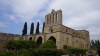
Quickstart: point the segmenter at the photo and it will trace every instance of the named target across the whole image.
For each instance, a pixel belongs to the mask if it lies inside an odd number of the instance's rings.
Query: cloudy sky
[[[41,26],[39,27],[42,27],[42,23],[43,23],[45,18],[43,17],[53,9],[57,10],[61,9],[63,12],[63,25],[67,26],[74,29],[78,30],[82,29],[87,30],[91,33],[90,34],[91,39],[95,39],[93,40],[99,39],[100,41],[100,0],[0,0],[0,32],[9,33],[18,34],[22,34],[22,30],[23,28],[24,22],[27,22],[28,24],[28,34],[29,32],[31,23],[34,22],[36,27],[36,23],[39,22],[40,22]]]

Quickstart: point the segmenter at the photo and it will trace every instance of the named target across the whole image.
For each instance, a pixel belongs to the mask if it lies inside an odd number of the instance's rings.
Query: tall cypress
[[[31,24],[30,34],[34,34],[34,23]]]
[[[40,33],[39,30],[39,21],[37,24],[36,30],[36,34]]]
[[[27,33],[27,22],[25,22],[24,27],[22,31],[22,35],[26,35]]]
[[[45,21],[43,24],[42,33],[44,33]]]

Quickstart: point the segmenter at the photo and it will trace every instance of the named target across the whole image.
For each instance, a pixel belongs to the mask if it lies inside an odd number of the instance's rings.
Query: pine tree
[[[30,34],[34,34],[34,23],[31,24]]]
[[[37,24],[36,30],[36,34],[40,33],[39,30],[39,21]]]
[[[94,40],[96,41],[91,40],[91,48],[98,49],[100,49],[100,41],[98,40]]]
[[[44,33],[45,21],[43,24],[42,33]]]
[[[24,27],[22,31],[22,35],[26,35],[27,33],[27,22],[25,22]]]

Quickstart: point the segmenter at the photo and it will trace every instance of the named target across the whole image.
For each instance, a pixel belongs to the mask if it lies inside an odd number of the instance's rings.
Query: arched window
[[[56,44],[56,39],[52,36],[48,39],[51,40]]]
[[[50,21],[51,24],[51,14],[49,19]]]
[[[53,13],[53,22],[51,23],[54,23],[54,17],[55,17]]]
[[[47,25],[49,22],[49,16],[47,14]]]
[[[29,40],[32,40],[32,37],[30,37]]]
[[[47,17],[47,25],[48,23],[48,15]]]
[[[53,31],[53,29],[51,29],[51,34]]]
[[[53,20],[55,24],[56,22],[56,14],[54,14],[54,20]]]
[[[50,27],[49,32],[51,32],[52,34],[53,30],[52,27],[51,29]]]
[[[66,34],[68,30],[66,28]]]
[[[56,14],[56,24],[58,21],[58,14]]]
[[[67,46],[68,44],[68,38],[66,38]]]

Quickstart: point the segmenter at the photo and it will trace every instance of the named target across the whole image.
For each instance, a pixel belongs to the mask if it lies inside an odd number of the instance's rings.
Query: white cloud
[[[7,26],[1,22],[0,23],[0,28],[5,28]]]
[[[76,16],[68,18],[68,21],[67,20],[67,19],[65,19],[64,24],[68,26],[76,28],[74,27],[83,27],[91,25],[95,25],[100,23],[100,18],[99,14],[100,16],[100,11],[94,11],[92,12],[87,12],[87,13],[80,16]],[[65,22],[66,20],[67,22]]]
[[[34,18],[37,14],[40,9],[44,6],[47,1],[45,0],[44,1],[40,0],[8,0],[10,1],[5,1],[5,4],[9,5],[11,7],[14,14],[13,15],[18,17],[20,17],[15,19],[18,20],[25,22],[25,21],[30,22],[31,22],[35,19]],[[20,19],[19,20],[19,18],[20,18]]]
[[[92,35],[93,35],[97,36],[95,35],[99,35],[97,34],[100,33],[99,28],[100,30],[100,27],[94,26],[96,25],[100,26],[99,23],[100,25],[100,15],[99,17],[100,13],[100,0],[52,0],[54,1],[50,3],[50,1],[48,0],[12,0],[6,1],[8,0],[3,0],[5,3],[4,4],[10,7],[11,7],[12,10],[14,14],[13,15],[9,15],[10,20],[15,21],[20,21],[24,22],[27,21],[29,23],[33,22],[34,20],[37,21],[42,21],[40,20],[42,19],[37,16],[42,16],[46,13],[49,13],[52,9],[59,10],[57,9],[62,9],[63,13],[63,24],[72,28],[77,29],[85,29],[89,31],[92,37]],[[46,9],[48,11],[46,11],[42,13],[39,13],[42,15],[38,15],[39,11],[39,10],[43,9],[44,5],[45,6],[48,5]],[[36,18],[33,17],[38,17]],[[16,18],[17,17],[19,18]]]
[[[58,10],[56,9],[62,9],[64,14],[66,14],[66,16],[69,16],[80,15],[80,13],[84,13],[85,12],[90,11],[91,7],[91,3],[85,0],[56,0],[50,5],[50,9],[54,8],[54,9]],[[77,13],[77,14],[76,15],[76,13]]]
[[[63,13],[63,24],[69,27],[76,29],[85,29],[89,31],[91,36],[91,40],[92,39],[95,39],[95,38],[93,38],[94,36],[97,37],[99,34],[100,36],[100,30],[99,32],[100,26],[100,3],[99,5],[100,1],[100,0],[56,0],[50,5],[49,9],[51,10],[52,9],[57,9],[55,10],[62,9]],[[96,39],[98,39],[100,39],[100,38],[96,38]],[[94,26],[96,27],[93,27]]]
[[[9,20],[11,20],[11,22],[18,23],[17,18],[16,19],[15,15],[7,15],[9,14],[5,15],[5,17]],[[6,23],[7,23],[7,22],[6,21]]]
[[[100,26],[92,26],[88,28],[87,28],[90,32],[91,30],[90,34],[95,35],[100,35],[100,29],[99,31],[100,27]]]
[[[43,9],[45,6],[49,4],[48,0],[8,0],[10,1],[6,0],[2,0],[0,3],[0,10],[1,10],[5,11],[2,13],[6,13],[4,14],[5,18],[4,20],[7,20],[3,22],[6,23],[12,23],[13,22],[21,24],[19,23],[23,24],[22,23],[24,24],[25,20],[28,24],[28,31],[29,33],[30,26],[32,22],[35,22],[36,25],[36,21],[39,21],[40,23],[41,19],[44,20],[42,19],[44,18],[39,18],[38,13],[39,15],[39,10]],[[40,14],[46,13],[44,12]],[[3,25],[2,26],[3,28]]]

